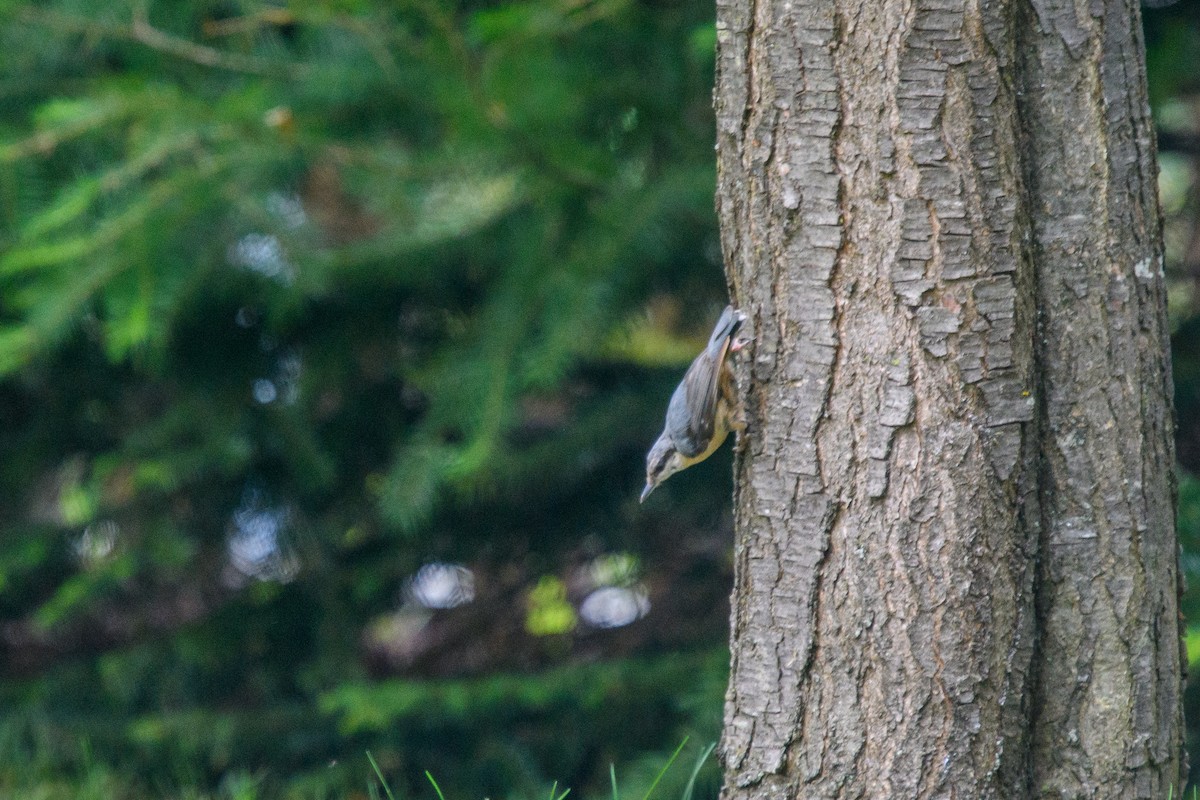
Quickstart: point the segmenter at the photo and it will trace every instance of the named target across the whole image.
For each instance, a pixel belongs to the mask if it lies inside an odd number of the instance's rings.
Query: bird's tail
[[[724,310],[715,326],[707,348],[710,354],[715,355],[724,348],[726,342],[734,336],[745,320],[745,315],[730,304]]]

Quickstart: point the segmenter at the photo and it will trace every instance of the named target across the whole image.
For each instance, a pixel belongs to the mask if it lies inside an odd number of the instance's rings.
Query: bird
[[[716,324],[706,348],[696,357],[673,393],[669,402],[663,431],[650,449],[646,459],[646,483],[639,500],[642,504],[653,490],[673,474],[702,461],[719,448],[731,430],[740,432],[747,426],[731,364],[731,354],[741,350],[747,342],[736,337],[748,317],[731,305],[725,308]]]

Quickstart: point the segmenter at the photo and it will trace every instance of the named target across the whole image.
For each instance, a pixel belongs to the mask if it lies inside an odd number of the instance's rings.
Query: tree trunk
[[[1091,17],[1077,18],[1074,4],[1058,0],[1021,5],[1017,70],[1022,88],[1018,103],[1041,324],[1038,334],[1041,538],[1036,600],[1039,645],[1033,689],[1033,785],[1045,795],[1080,797],[1164,797],[1172,782],[1179,797],[1182,674],[1174,504],[1171,381],[1154,145],[1145,85],[1143,44],[1137,2],[1114,0],[1092,4]]]
[[[750,426],[738,463],[731,677],[723,747],[727,797],[1060,797],[1165,798],[1182,777],[1181,669],[1173,502],[1170,385],[1154,160],[1136,2],[1046,0],[959,5],[945,0],[724,0],[718,3],[718,203],[732,294],[755,325],[743,378]]]

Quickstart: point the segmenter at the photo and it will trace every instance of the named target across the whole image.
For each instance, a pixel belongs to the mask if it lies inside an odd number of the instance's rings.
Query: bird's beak
[[[648,481],[640,496],[639,503],[643,503],[653,490],[656,487]]]

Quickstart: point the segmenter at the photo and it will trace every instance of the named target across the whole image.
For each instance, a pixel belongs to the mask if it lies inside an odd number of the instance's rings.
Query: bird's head
[[[666,479],[685,466],[683,458],[664,432],[653,445],[647,456],[646,468],[647,472],[645,487],[640,497],[640,502],[644,502],[651,492]]]

